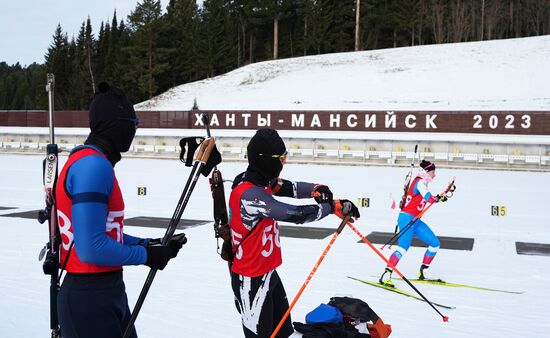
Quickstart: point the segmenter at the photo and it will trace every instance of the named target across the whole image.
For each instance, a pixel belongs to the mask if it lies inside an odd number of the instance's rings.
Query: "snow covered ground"
[[[550,301],[550,257],[516,255],[515,241],[550,243],[550,218],[546,211],[550,173],[459,170],[438,169],[432,189],[439,192],[452,176],[457,176],[455,196],[448,203],[435,205],[423,217],[438,235],[475,238],[473,251],[441,250],[431,267],[434,273],[450,281],[525,292],[519,295],[425,285],[417,286],[432,301],[457,306],[455,310],[441,310],[451,319],[446,324],[427,304],[350,280],[346,276],[366,278],[382,273],[385,264],[349,229],[344,229],[292,312],[293,321],[304,321],[306,313],[335,295],[347,295],[366,300],[380,316],[394,327],[392,337],[460,338],[483,337],[548,337]],[[177,258],[158,274],[137,321],[139,337],[242,337],[240,318],[234,307],[226,264],[217,256],[211,223],[186,230],[189,241]],[[0,292],[0,337],[39,337],[49,335],[48,276],[43,275],[37,255],[47,238],[47,227],[29,219],[0,217],[0,226],[2,230]],[[371,207],[361,209],[362,217],[355,225],[365,235],[372,231],[393,231],[397,213],[390,209],[390,194],[398,197],[406,170],[401,168],[298,165],[288,164],[283,171],[284,178],[327,183],[339,198],[370,197]],[[127,204],[126,217],[145,216],[171,217],[174,208],[190,170],[176,160],[126,158],[115,167]],[[42,208],[41,175],[41,155],[0,155],[0,206],[17,206],[18,210],[0,210],[0,214]],[[330,236],[322,240],[282,238],[283,265],[278,269],[290,299],[294,297],[329,241]],[[207,181],[202,175],[184,215],[186,219],[212,219],[212,205]],[[132,308],[149,269],[141,267],[125,267],[125,279]],[[408,277],[415,278],[424,250],[412,248],[398,267]],[[163,236],[164,230],[127,226],[126,233],[142,236]],[[220,168],[227,180],[246,168],[243,163],[222,163]],[[506,205],[508,212],[506,217],[490,216],[490,205]],[[330,216],[310,226],[336,227],[339,219]],[[148,195],[139,197],[136,193],[138,186],[146,186]],[[409,292],[408,285],[398,285]]]
[[[178,86],[150,100],[137,105],[137,110],[186,110],[192,108],[195,97],[201,109],[214,110],[248,109],[253,110],[479,110],[550,110],[550,88],[547,84],[550,73],[550,35],[527,38],[452,44],[431,45],[369,51],[311,56],[256,63],[213,78]]]

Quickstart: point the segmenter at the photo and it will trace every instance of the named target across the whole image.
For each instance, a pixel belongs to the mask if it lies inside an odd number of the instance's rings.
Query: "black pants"
[[[286,293],[277,272],[274,270],[266,274],[258,277],[246,277],[231,272],[232,287],[236,300],[237,307],[241,315],[245,337],[249,338],[254,337],[269,338],[289,307]],[[294,331],[292,327],[290,314],[283,324],[276,337],[279,338],[285,338],[291,335]]]
[[[60,289],[58,297],[58,316],[63,338],[121,338],[130,319],[131,314],[128,303],[121,271],[115,271],[106,273],[83,275],[67,274]],[[130,337],[137,338],[135,328]]]

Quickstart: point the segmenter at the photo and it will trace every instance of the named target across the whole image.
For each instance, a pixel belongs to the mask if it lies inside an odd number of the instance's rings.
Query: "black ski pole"
[[[209,115],[206,111],[202,113],[201,118],[202,121],[205,126],[206,131],[207,135],[207,137],[211,137],[211,134],[209,124]]]
[[[46,157],[43,161],[43,181],[45,193],[45,200],[46,208],[38,212],[38,221],[42,224],[47,220],[49,227],[49,239],[47,245],[40,251],[39,260],[46,256],[43,265],[43,270],[46,275],[50,275],[50,320],[51,338],[57,338],[61,336],[57,312],[57,297],[59,290],[59,249],[60,240],[57,223],[57,217],[55,195],[55,188],[58,172],[58,148],[55,142],[54,128],[55,126],[54,101],[54,94],[55,78],[54,74],[48,73],[46,89],[48,93],[49,109],[49,138],[50,142],[46,148]]]
[[[386,245],[390,244],[390,246],[399,240],[405,232],[409,230],[414,224],[417,220],[421,218],[424,213],[435,203],[430,204],[424,209],[407,224],[402,230],[397,233],[395,233],[393,237],[388,240],[380,249],[384,249]],[[451,181],[447,187],[440,195],[445,195],[449,198],[451,197],[455,189],[454,183],[456,178],[454,176]]]
[[[213,138],[208,138],[202,142],[195,159],[193,167],[175,210],[172,218],[168,226],[165,234],[162,240],[162,245],[167,245],[173,235],[182,216],[189,199],[198,179],[201,170],[206,163],[215,145],[215,142]],[[128,338],[132,333],[134,324],[154,279],[157,271],[156,269],[151,269],[143,286],[123,336],[124,338]]]
[[[410,229],[419,218],[420,217],[415,217],[400,231],[395,233],[380,249],[383,250],[389,243],[390,247],[392,245],[399,240],[399,239],[406,231]],[[398,224],[396,224],[396,227],[398,227]]]

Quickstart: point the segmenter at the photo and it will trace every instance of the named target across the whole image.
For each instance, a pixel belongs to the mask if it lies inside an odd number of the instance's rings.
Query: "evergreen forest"
[[[23,67],[18,63],[12,66],[0,61],[0,110],[47,110],[46,73],[54,73],[56,81],[56,110],[86,110],[99,82],[106,81],[124,89],[135,104],[148,99],[178,85],[219,75],[248,64],[269,60],[320,54],[422,45],[525,37],[550,34],[550,0],[204,0],[199,7],[194,0],[170,0],[164,10],[158,0],[140,0],[127,18],[118,18],[115,10],[111,22],[102,22],[100,27],[92,27],[90,17],[83,20],[78,36],[68,37],[61,25],[52,28],[52,39],[48,50],[44,51],[44,63]]]

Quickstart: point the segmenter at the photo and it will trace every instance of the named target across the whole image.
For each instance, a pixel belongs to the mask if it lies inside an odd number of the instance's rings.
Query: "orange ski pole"
[[[315,265],[291,303],[289,307],[273,332],[270,337],[273,338],[277,335],[278,332],[281,328],[284,322],[289,315],[292,309],[309,283],[311,279],[324,259],[333,244],[343,229],[346,224],[350,221],[351,216],[348,215],[344,218],[334,234],[332,238],[320,257]]]
[[[421,292],[393,265],[383,254],[366,238],[348,221],[347,224],[362,240],[366,244],[384,261],[405,281],[409,284],[409,286],[427,302],[442,318],[444,322],[448,322],[448,316],[444,316]]]

